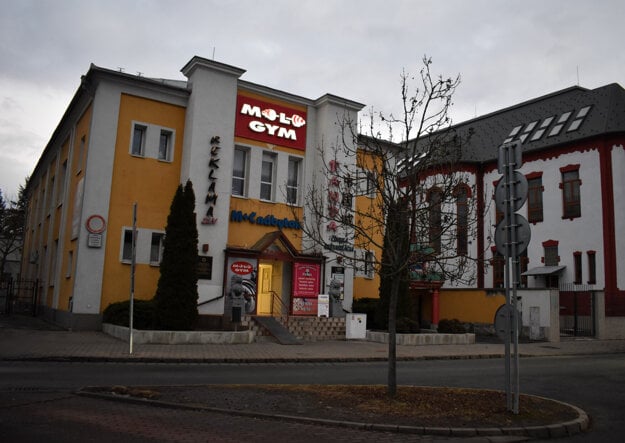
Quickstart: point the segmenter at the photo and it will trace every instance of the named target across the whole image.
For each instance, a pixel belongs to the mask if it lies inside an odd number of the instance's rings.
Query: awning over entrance
[[[523,276],[546,276],[555,274],[560,272],[565,269],[566,266],[540,266],[531,269],[521,274]]]

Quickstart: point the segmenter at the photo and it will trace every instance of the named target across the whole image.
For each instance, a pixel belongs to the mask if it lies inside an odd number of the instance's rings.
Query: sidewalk
[[[0,316],[0,360],[118,361],[167,362],[224,362],[243,363],[247,362],[344,361],[365,361],[386,360],[389,347],[385,344],[356,340],[305,342],[301,345],[282,345],[272,342],[229,345],[225,344],[163,345],[134,345],[133,353],[129,354],[129,344],[100,332],[88,331],[73,332],[60,329],[35,318],[16,316],[8,317]],[[397,346],[397,360],[497,358],[504,355],[504,345],[497,343],[477,343],[465,345]],[[625,340],[566,339],[560,343],[537,342],[519,344],[519,352],[521,357],[596,354],[625,353]]]

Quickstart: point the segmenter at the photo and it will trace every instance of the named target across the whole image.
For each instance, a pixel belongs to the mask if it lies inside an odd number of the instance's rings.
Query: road
[[[117,404],[102,406],[100,400],[79,398],[71,395],[72,390],[91,385],[176,385],[240,383],[386,384],[386,363],[204,364],[172,364],[13,362],[2,361],[0,368],[0,427],[10,427],[22,441],[39,440],[53,430],[52,424],[61,421],[67,434],[62,441],[82,441],[84,427],[97,427],[98,433],[91,436],[93,441],[181,441],[256,441],[263,435],[276,441],[334,441],[357,441],[366,440],[368,432],[351,430],[330,430],[309,425],[284,424],[276,425],[261,420],[253,424],[254,430],[250,431],[249,419],[216,415],[210,418],[197,412],[164,412],[153,408]],[[592,432],[567,439],[576,442],[595,442],[620,441],[625,432],[625,415],[621,413],[625,400],[625,354],[578,356],[521,359],[521,392],[529,394],[540,395],[574,404],[588,412],[592,419]],[[502,359],[436,360],[398,363],[398,383],[408,385],[451,386],[498,389],[504,389],[504,368]],[[381,441],[424,441],[418,437],[385,435],[375,437]],[[65,410],[65,415],[52,417],[46,429],[43,411]],[[172,431],[172,425],[188,430],[188,434]],[[102,429],[101,423],[118,423],[111,428]],[[133,423],[145,430],[142,434],[134,432]],[[228,429],[238,429],[242,434],[229,433]],[[155,429],[165,427],[172,435]],[[314,436],[315,432],[324,434],[323,438]],[[85,421],[84,417],[91,417],[93,421]],[[224,440],[216,439],[217,432]],[[150,435],[151,429],[159,435]],[[210,422],[209,428],[201,427]]]

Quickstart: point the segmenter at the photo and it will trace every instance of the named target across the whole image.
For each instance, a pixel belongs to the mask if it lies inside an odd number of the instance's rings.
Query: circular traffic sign
[[[91,215],[86,221],[86,227],[89,232],[93,234],[100,234],[105,231],[106,227],[106,223],[104,218],[100,215]]]
[[[511,182],[515,185],[514,194],[512,201],[513,207],[513,211],[518,211],[523,206],[527,199],[528,191],[528,182],[525,176],[518,171],[514,171]],[[495,190],[495,202],[497,209],[501,212],[506,212],[506,207],[507,193],[506,191],[507,185],[504,178],[501,178],[497,184]]]
[[[495,244],[498,252],[502,255],[512,256],[512,250],[510,242],[512,241],[512,234],[511,230],[514,230],[516,235],[516,256],[518,256],[526,250],[529,244],[531,237],[531,230],[528,222],[522,215],[514,213],[512,224],[508,225],[507,226],[505,218],[499,222],[495,230]],[[506,248],[510,248],[507,250],[508,254],[506,254]]]
[[[494,324],[497,336],[504,341],[506,340],[506,329],[509,327],[511,339],[513,336],[513,330],[514,306],[510,304],[504,304],[498,308],[495,315]],[[519,336],[522,328],[522,322],[520,313],[517,312],[517,336]]]

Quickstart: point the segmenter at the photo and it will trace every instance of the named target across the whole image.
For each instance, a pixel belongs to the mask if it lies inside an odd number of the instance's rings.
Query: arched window
[[[470,188],[462,183],[455,189],[456,207],[456,223],[457,227],[456,231],[457,253],[459,255],[466,255],[468,252],[468,220]]]
[[[437,188],[432,188],[428,193],[427,198],[429,209],[429,245],[433,248],[435,253],[441,253],[442,219],[442,191]]]

